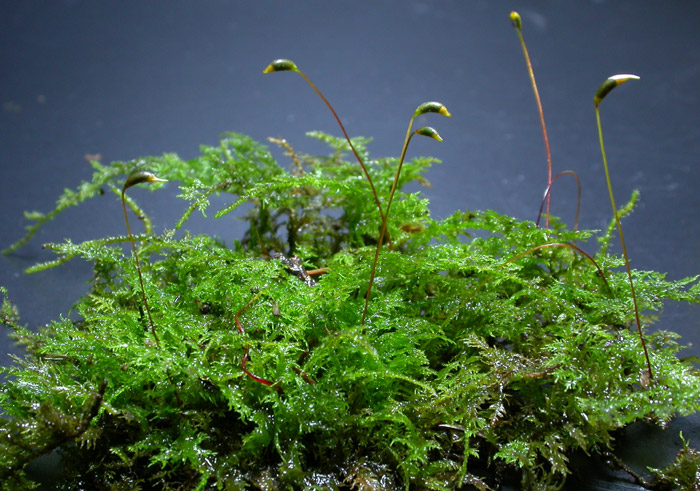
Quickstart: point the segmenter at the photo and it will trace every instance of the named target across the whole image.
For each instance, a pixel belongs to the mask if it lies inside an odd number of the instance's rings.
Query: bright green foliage
[[[700,478],[700,452],[694,449],[689,447],[689,442],[683,439],[683,447],[679,452],[673,464],[669,465],[662,469],[652,469],[656,479],[653,483],[660,489],[696,489]]]
[[[363,303],[381,220],[372,192],[353,161],[346,161],[346,141],[315,132],[334,149],[329,158],[294,154],[290,171],[279,165],[264,146],[239,134],[227,134],[218,146],[201,148],[201,156],[186,162],[173,155],[96,167],[93,182],[61,197],[57,211],[90,197],[100,185],[118,191],[129,172],[141,167],[180,185],[181,196],[191,204],[176,226],[185,228],[191,212],[207,213],[211,195],[225,195],[231,204],[213,216],[242,215],[250,228],[231,248],[214,238],[173,231],[137,236],[145,288],[160,344],[153,343],[143,309],[137,272],[124,237],[49,245],[61,262],[77,256],[95,265],[90,292],[75,304],[82,321],[58,320],[36,334],[21,326],[3,289],[2,320],[28,354],[3,371],[6,381],[0,390],[0,480],[9,488],[27,485],[23,467],[38,455],[59,448],[67,456],[64,489],[211,489],[348,487],[395,488],[496,488],[494,467],[517,470],[525,487],[554,488],[566,479],[571,452],[609,452],[615,430],[641,419],[662,424],[677,415],[693,414],[700,406],[700,377],[690,362],[679,360],[677,335],[662,330],[646,335],[656,378],[647,381],[639,337],[630,327],[634,317],[621,258],[607,254],[610,233],[598,244],[592,231],[573,232],[554,218],[548,231],[493,211],[459,211],[441,221],[432,218],[425,198],[400,191],[402,186],[421,177],[434,160],[421,157],[405,163],[388,226],[394,250],[383,249],[365,325],[361,323]],[[670,283],[659,273],[634,271],[640,306],[649,325],[667,300],[700,303],[698,277]],[[397,159],[365,160],[380,197],[389,195]],[[547,242],[575,242],[594,256],[606,274],[609,290],[591,262],[568,248],[545,248],[506,264],[511,257]],[[275,253],[299,256],[306,270],[328,268],[326,273],[304,282]],[[245,350],[250,350],[246,370],[282,389],[259,383],[241,369]],[[366,156],[368,140],[356,139],[352,143]]]

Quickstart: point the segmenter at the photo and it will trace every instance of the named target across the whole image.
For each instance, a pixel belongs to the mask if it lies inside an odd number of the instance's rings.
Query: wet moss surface
[[[177,186],[190,207],[177,223],[154,235],[146,212],[126,195],[125,204],[145,221],[147,232],[134,235],[140,265],[138,269],[126,234],[78,243],[69,240],[47,245],[58,259],[32,268],[35,273],[76,258],[95,266],[89,292],[74,305],[81,321],[60,319],[36,332],[24,327],[5,289],[1,319],[27,353],[2,371],[6,379],[0,390],[0,479],[6,489],[29,485],[25,466],[38,456],[58,449],[63,456],[62,489],[233,489],[362,488],[493,489],[514,473],[524,488],[550,489],[565,483],[573,453],[614,456],[615,432],[639,420],[663,426],[677,415],[695,414],[700,404],[700,379],[693,361],[684,358],[677,334],[649,328],[667,300],[700,303],[699,277],[668,282],[661,273],[632,270],[653,372],[650,378],[636,326],[623,259],[608,251],[615,224],[603,231],[571,230],[553,216],[548,229],[491,211],[458,211],[441,221],[431,217],[427,201],[420,194],[401,191],[406,183],[419,180],[435,161],[424,157],[405,161],[386,230],[391,242],[382,249],[364,323],[363,307],[382,219],[371,190],[348,155],[347,141],[318,132],[310,135],[331,145],[330,156],[303,155],[284,142],[290,161],[278,164],[264,145],[233,132],[189,162],[170,154],[108,165],[94,164],[94,178],[59,197],[57,212],[108,191],[118,197],[128,174],[145,169]],[[227,219],[236,216],[249,224],[247,234],[233,244],[185,231],[192,212]],[[643,478],[647,487],[680,486],[697,481],[698,453],[686,444],[674,465]],[[398,159],[369,159],[366,138],[352,141],[367,166],[379,196],[389,196]],[[209,210],[213,195],[222,195],[232,204],[220,210]],[[37,226],[56,215],[28,214]],[[637,201],[635,196],[619,213],[623,219]],[[145,296],[154,325],[144,309]],[[577,246],[541,247],[553,243]]]

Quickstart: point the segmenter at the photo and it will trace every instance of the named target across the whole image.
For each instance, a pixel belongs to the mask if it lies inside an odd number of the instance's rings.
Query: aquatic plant
[[[30,268],[35,273],[78,257],[94,265],[89,293],[75,302],[76,320],[63,317],[36,331],[24,326],[6,288],[1,288],[0,320],[27,352],[1,371],[5,380],[0,387],[0,487],[21,490],[33,484],[25,469],[35,457],[58,449],[64,457],[58,489],[244,489],[248,488],[495,489],[514,474],[523,488],[554,489],[562,485],[571,471],[570,456],[578,451],[614,460],[617,431],[639,420],[663,426],[675,416],[695,413],[700,405],[700,377],[693,361],[679,357],[683,349],[675,333],[660,329],[642,338],[633,331],[635,316],[629,307],[629,277],[635,281],[640,322],[650,326],[668,300],[700,304],[700,276],[669,282],[661,272],[630,270],[620,273],[626,259],[608,251],[614,227],[633,209],[637,195],[617,211],[606,231],[575,230],[551,215],[548,229],[491,211],[460,210],[440,221],[431,216],[427,200],[402,188],[422,175],[436,160],[421,157],[405,160],[411,125],[400,158],[363,159],[377,193],[357,179],[357,163],[346,161],[347,139],[317,132],[309,135],[330,145],[329,156],[304,155],[283,142],[292,164],[277,163],[265,146],[237,132],[225,135],[217,145],[202,147],[200,156],[186,161],[172,154],[104,165],[93,161],[94,177],[61,195],[53,212],[30,214],[29,235],[50,218],[109,189],[144,219],[145,235],[99,238],[76,243],[68,239],[45,246],[58,258]],[[145,161],[151,174],[168,181],[148,189],[177,184],[188,207],[173,227],[154,234],[147,213],[124,193],[131,183],[152,182],[143,174]],[[198,209],[205,217],[216,194],[231,202],[213,215],[224,220],[246,203],[247,232],[232,244],[186,231],[187,220]],[[648,487],[693,483],[699,457],[686,441],[676,463],[637,480]],[[368,155],[367,139],[353,138],[350,146],[360,155]],[[393,237],[393,251],[376,245],[384,229]],[[372,296],[364,297],[377,255],[375,287]],[[653,379],[642,356],[644,340],[655,369]],[[379,196],[394,204],[381,211]],[[153,320],[143,312],[153,305]]]

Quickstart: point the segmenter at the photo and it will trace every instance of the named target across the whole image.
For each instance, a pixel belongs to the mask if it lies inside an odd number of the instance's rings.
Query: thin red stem
[[[526,255],[541,249],[552,247],[564,247],[572,249],[585,257],[595,266],[605,285],[608,291],[612,294],[612,291],[602,270],[594,259],[588,254],[576,246],[565,243],[549,243],[547,244],[540,245],[518,254],[510,258],[499,266],[499,269],[512,262]],[[453,313],[446,318],[443,324],[444,327],[452,318],[459,309],[469,301],[493,275],[493,273],[480,281],[475,289],[471,291],[470,295],[463,299]]]
[[[581,193],[581,185],[580,180],[578,176],[575,172],[570,170],[566,170],[559,173],[554,177],[551,184],[547,186],[546,190],[543,197],[537,217],[536,224],[539,227],[540,220],[545,202],[549,197],[553,185],[557,180],[561,176],[566,174],[571,175],[575,178],[577,185],[577,203],[574,227],[574,231],[578,231],[579,217],[580,213]]]
[[[241,368],[246,375],[257,382],[267,386],[275,388],[279,393],[283,393],[282,387],[273,382],[258,376],[249,371],[246,367],[249,356],[249,347],[247,344],[244,349],[244,355],[241,362]],[[240,310],[235,314],[234,319],[237,328],[240,333],[244,335],[244,330],[239,320],[239,316],[253,304],[262,294],[262,291],[254,297]]]
[[[126,209],[125,198],[125,189],[123,189],[121,195],[122,205],[128,236],[131,244],[138,275],[141,290],[142,298],[147,314],[152,334],[157,346],[159,346],[159,340],[157,335],[145,292],[144,284],[137,251],[129,223]]]
[[[638,332],[648,369],[649,379],[653,379],[653,372],[644,336],[642,330],[640,317],[636,293],[632,277],[630,264],[623,232],[614,198],[607,161],[603,138],[603,135],[598,104],[596,103],[595,107],[597,124],[599,136],[599,140],[604,166],[606,181],[608,188],[613,213],[619,235],[629,282],[634,310],[636,323]]]
[[[548,243],[530,249],[511,258],[503,263],[499,268],[520,258],[526,255],[541,249],[552,247],[564,247],[572,249],[585,257],[595,266],[605,285],[609,292],[612,292],[605,276],[602,270],[597,263],[591,256],[581,249],[574,245],[565,243]]]
[[[415,115],[409,122],[408,128],[397,169],[387,202],[386,212],[382,219],[382,223],[371,271],[366,294],[361,323],[364,324],[366,319],[370,295],[376,273],[376,269],[384,238],[387,234],[388,220],[390,209],[397,186],[400,174],[407,150],[408,145],[413,135],[411,131]]]
[[[552,181],[552,167],[550,146],[548,140],[548,136],[546,128],[542,105],[537,86],[532,66],[526,45],[520,29],[516,29],[518,34],[523,51],[529,76],[538,110],[539,117],[545,146],[548,170],[547,186],[551,189]],[[549,228],[550,204],[550,197],[548,194],[546,202],[545,228]]]
[[[330,103],[315,85],[302,71],[297,69],[297,71],[311,87],[323,101],[327,106],[331,112],[340,128],[354,155],[360,165],[365,176],[369,184],[382,221],[385,221],[385,214],[382,209],[377,192],[370,175],[362,159],[352,143],[350,138],[339,117]],[[390,239],[387,237],[388,246],[393,249]]]

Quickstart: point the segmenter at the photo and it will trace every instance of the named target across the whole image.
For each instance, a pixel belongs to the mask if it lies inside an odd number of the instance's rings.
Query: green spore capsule
[[[127,178],[124,185],[123,190],[125,190],[135,185],[145,183],[167,182],[167,179],[162,179],[156,176],[151,172],[147,171],[133,171]]]
[[[296,64],[290,60],[286,59],[277,59],[268,65],[263,71],[263,73],[267,73],[283,71],[298,71]]]
[[[426,113],[438,113],[443,115],[447,117],[451,117],[451,115],[447,109],[442,103],[432,101],[421,104],[416,110],[413,117],[414,118]]]
[[[434,128],[430,127],[422,127],[413,132],[416,134],[432,138],[440,142],[444,141],[443,140],[441,136],[439,134]]]
[[[519,13],[513,10],[510,14],[510,19],[513,26],[515,28],[519,31],[522,29],[522,21]]]
[[[619,74],[610,77],[603,82],[598,89],[595,94],[594,99],[594,103],[597,108],[600,103],[607,95],[610,92],[616,87],[625,82],[632,80],[638,80],[641,78],[639,76],[632,74]]]

